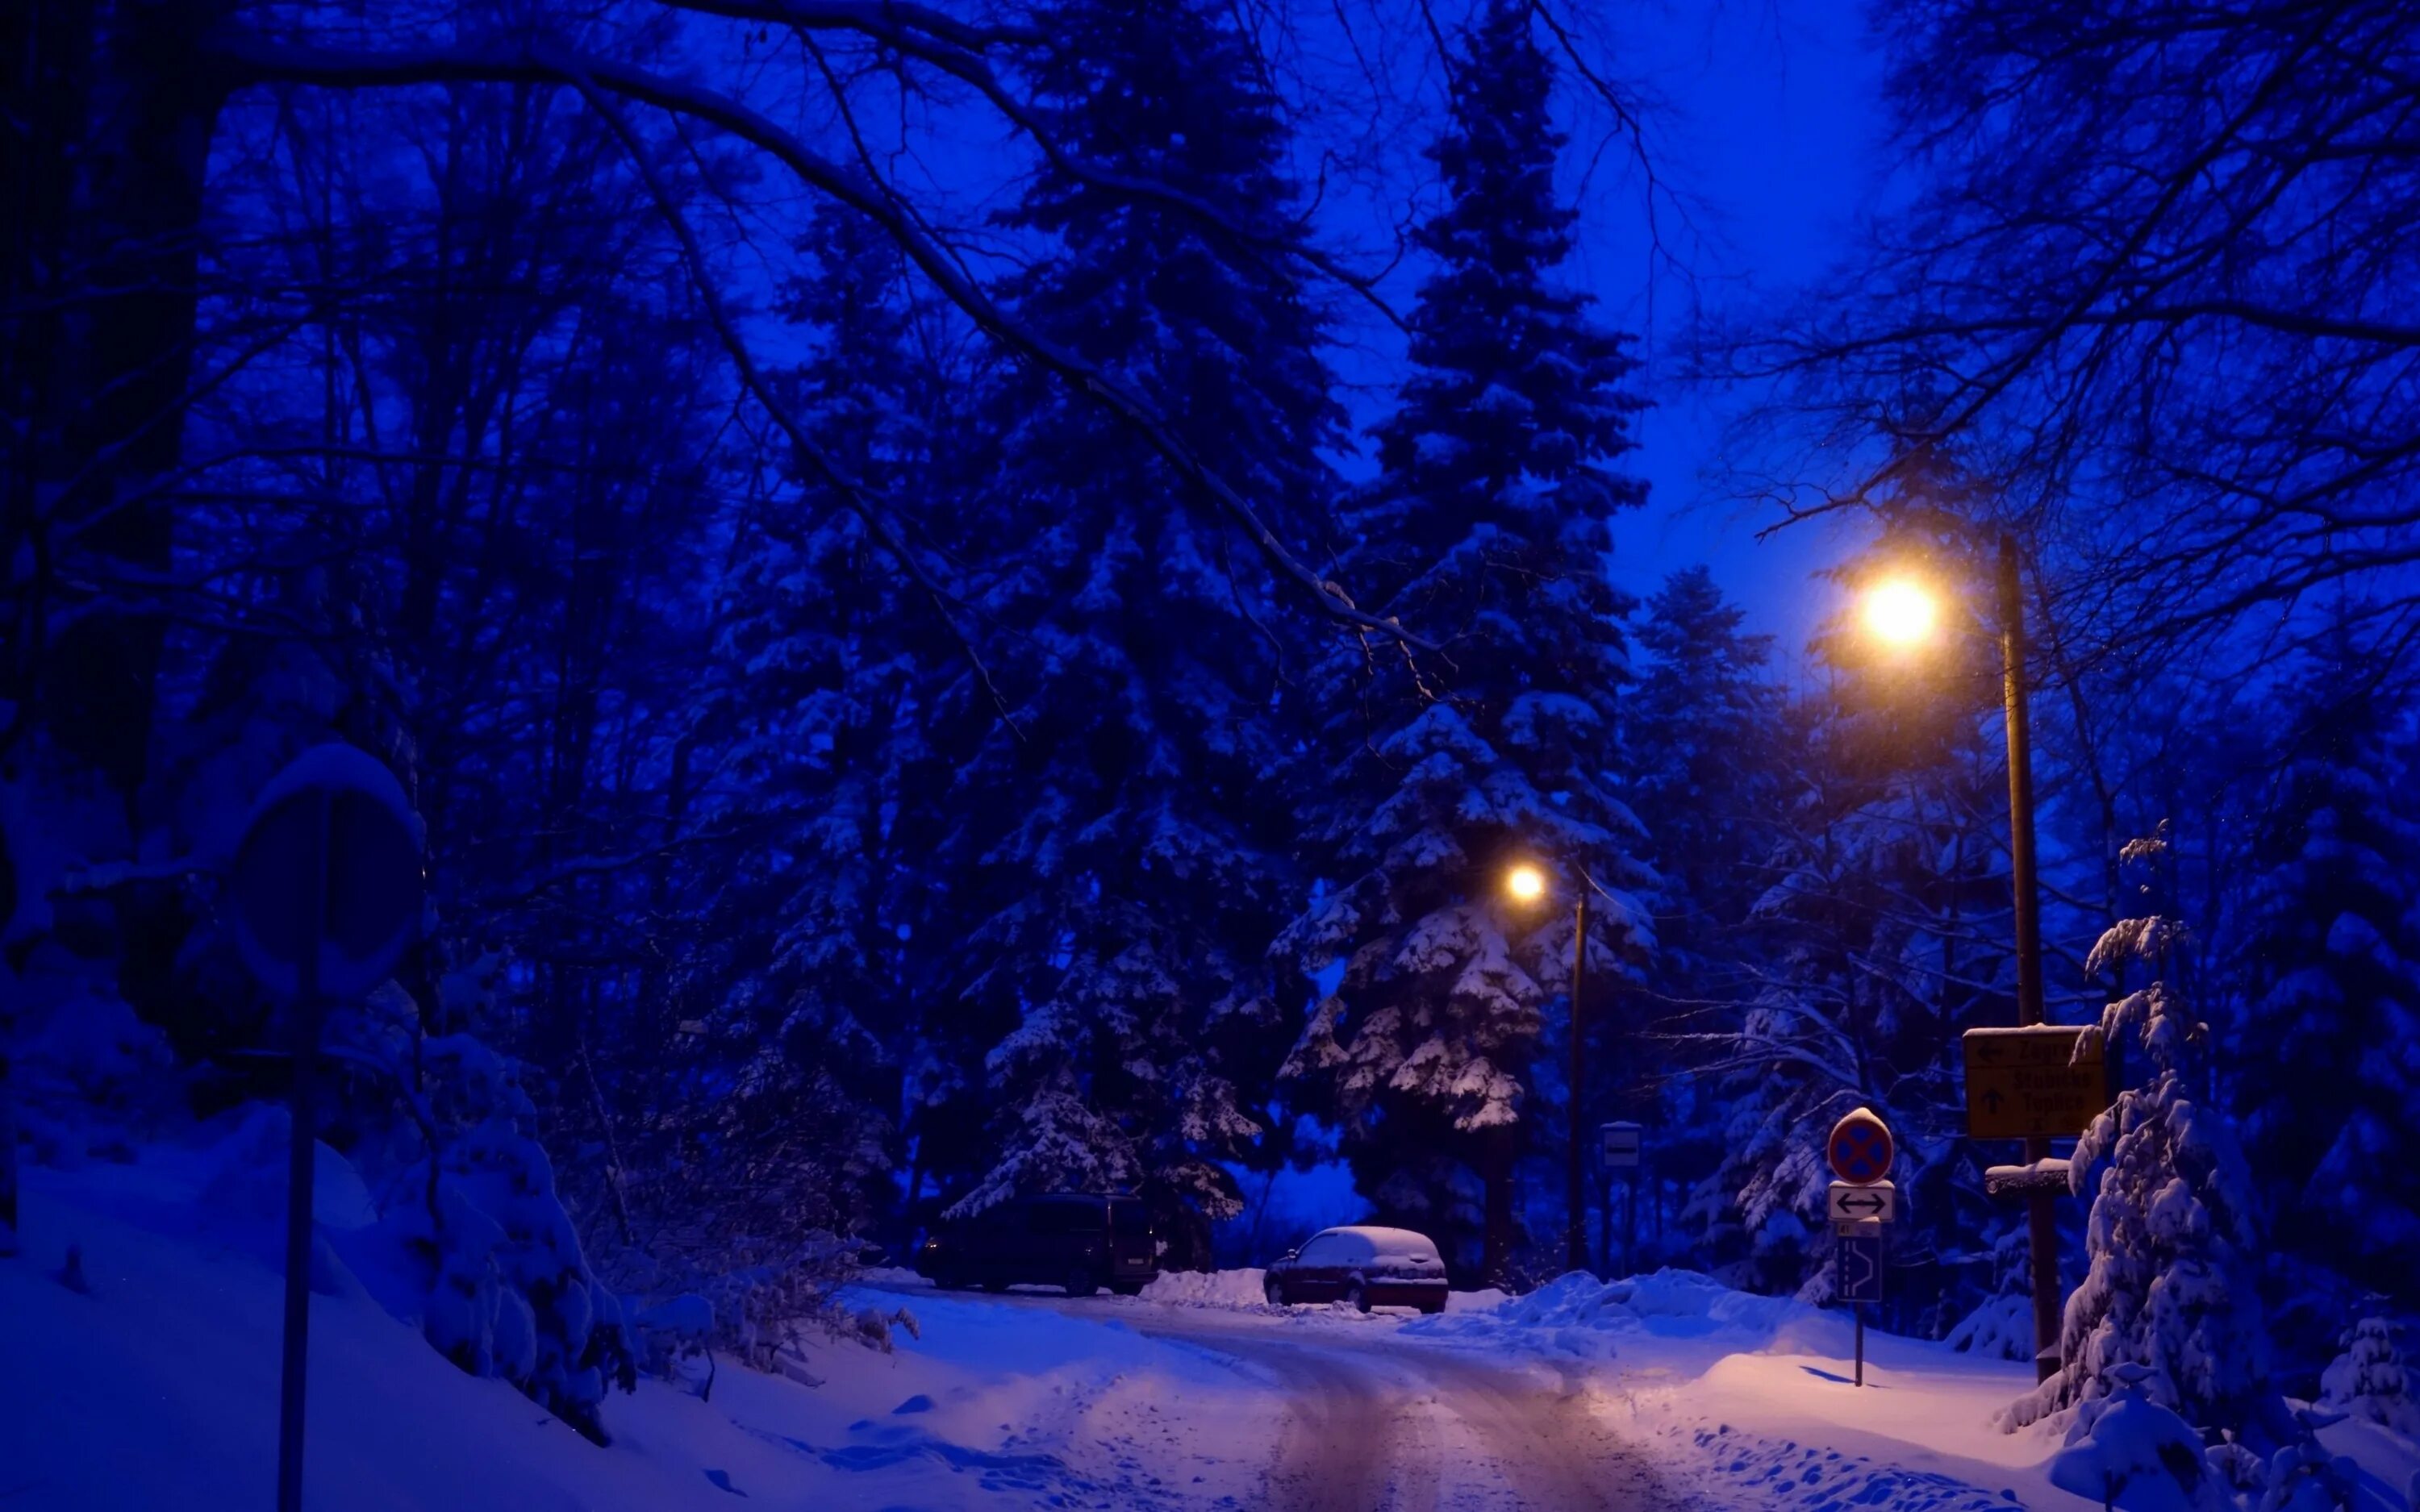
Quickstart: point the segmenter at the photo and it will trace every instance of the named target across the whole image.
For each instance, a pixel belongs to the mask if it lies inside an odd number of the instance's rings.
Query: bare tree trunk
[[[178,463],[194,353],[198,242],[208,153],[223,95],[211,73],[194,65],[222,4],[132,0],[99,8],[70,0],[38,0],[21,28],[41,95],[35,109],[45,130],[68,131],[35,149],[70,154],[62,202],[42,208],[65,221],[31,233],[65,254],[64,267],[83,274],[77,286],[54,285],[72,314],[58,322],[59,352],[30,361],[54,365],[50,393],[34,395],[35,532],[53,541],[72,531],[73,575],[109,594],[132,579],[137,608],[80,614],[66,625],[30,673],[38,705],[62,750],[99,775],[132,812],[146,772],[165,619],[140,599],[171,567],[173,511],[152,489]],[[83,57],[63,62],[54,52],[83,33]],[[37,559],[55,571],[65,564],[38,549]]]
[[[13,1032],[7,1025],[0,1025],[0,1258],[18,1253],[19,1191],[13,1091],[10,1084],[8,1038]]]
[[[24,0],[0,8],[0,80],[10,102],[0,160],[0,762],[26,782],[57,779],[116,796],[132,850],[166,622],[154,598],[171,565],[172,510],[153,488],[178,462],[194,337],[196,262],[206,161],[224,92],[195,59],[225,0]],[[20,1220],[9,1027],[0,1024],[0,1255],[16,1251]],[[87,600],[112,594],[129,606],[93,610]],[[11,874],[11,883],[39,890],[49,878]]]

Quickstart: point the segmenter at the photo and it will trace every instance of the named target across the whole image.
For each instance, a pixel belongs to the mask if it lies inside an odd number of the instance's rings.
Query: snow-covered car
[[[1410,1305],[1432,1315],[1445,1308],[1448,1289],[1447,1271],[1435,1244],[1425,1236],[1406,1229],[1372,1226],[1351,1226],[1325,1229],[1266,1269],[1264,1294],[1272,1305],[1342,1301],[1365,1312],[1374,1305]]]

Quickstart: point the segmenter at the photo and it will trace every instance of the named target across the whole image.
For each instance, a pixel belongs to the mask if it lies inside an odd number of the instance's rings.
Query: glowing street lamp
[[[1580,1107],[1584,1083],[1583,995],[1588,923],[1588,886],[1577,888],[1574,954],[1571,980],[1570,1068],[1570,1131],[1567,1152],[1567,1270],[1589,1270],[1585,1232],[1586,1208]],[[1548,889],[1545,875],[1537,865],[1520,862],[1510,869],[1503,879],[1507,894],[1517,903],[1527,905],[1542,901]]]
[[[1869,631],[1886,643],[1905,648],[1930,640],[1939,615],[1935,596],[1912,579],[1897,578],[1885,580],[1868,592],[1863,602],[1862,616]]]

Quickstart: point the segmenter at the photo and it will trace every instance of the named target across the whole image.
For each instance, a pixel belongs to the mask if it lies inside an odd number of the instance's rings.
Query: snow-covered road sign
[[[1635,1122],[1616,1121],[1600,1125],[1602,1164],[1607,1169],[1636,1167],[1639,1165],[1643,1132],[1642,1126]]]
[[[1845,1303],[1883,1302],[1883,1239],[1878,1231],[1869,1234],[1844,1235],[1837,1239],[1837,1284],[1838,1300]]]
[[[422,887],[419,831],[400,785],[383,764],[356,748],[333,743],[304,751],[270,781],[254,808],[231,867],[228,889],[237,941],[247,964],[271,995],[289,1003],[307,993],[324,998],[354,997],[384,982],[421,920]]]
[[[1862,1219],[1872,1219],[1886,1223],[1895,1220],[1896,1186],[1887,1180],[1864,1184],[1836,1181],[1828,1187],[1827,1213],[1835,1225],[1851,1225]]]
[[[1843,1181],[1867,1185],[1883,1180],[1889,1174],[1895,1156],[1895,1143],[1887,1127],[1871,1111],[1861,1106],[1841,1119],[1834,1127],[1827,1140],[1827,1157],[1834,1173]]]
[[[1969,1029],[1962,1037],[1969,1136],[1979,1140],[2077,1136],[2112,1102],[2100,1036],[2077,1026],[2040,1026]]]

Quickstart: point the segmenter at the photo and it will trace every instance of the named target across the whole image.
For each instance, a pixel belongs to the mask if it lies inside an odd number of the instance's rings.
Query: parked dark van
[[[995,1291],[1017,1284],[1059,1285],[1071,1296],[1087,1296],[1105,1287],[1124,1296],[1138,1293],[1158,1273],[1156,1244],[1147,1210],[1140,1198],[1062,1193],[1021,1197],[999,1204],[970,1220],[943,1224],[918,1250],[915,1269],[942,1288],[982,1287]]]

